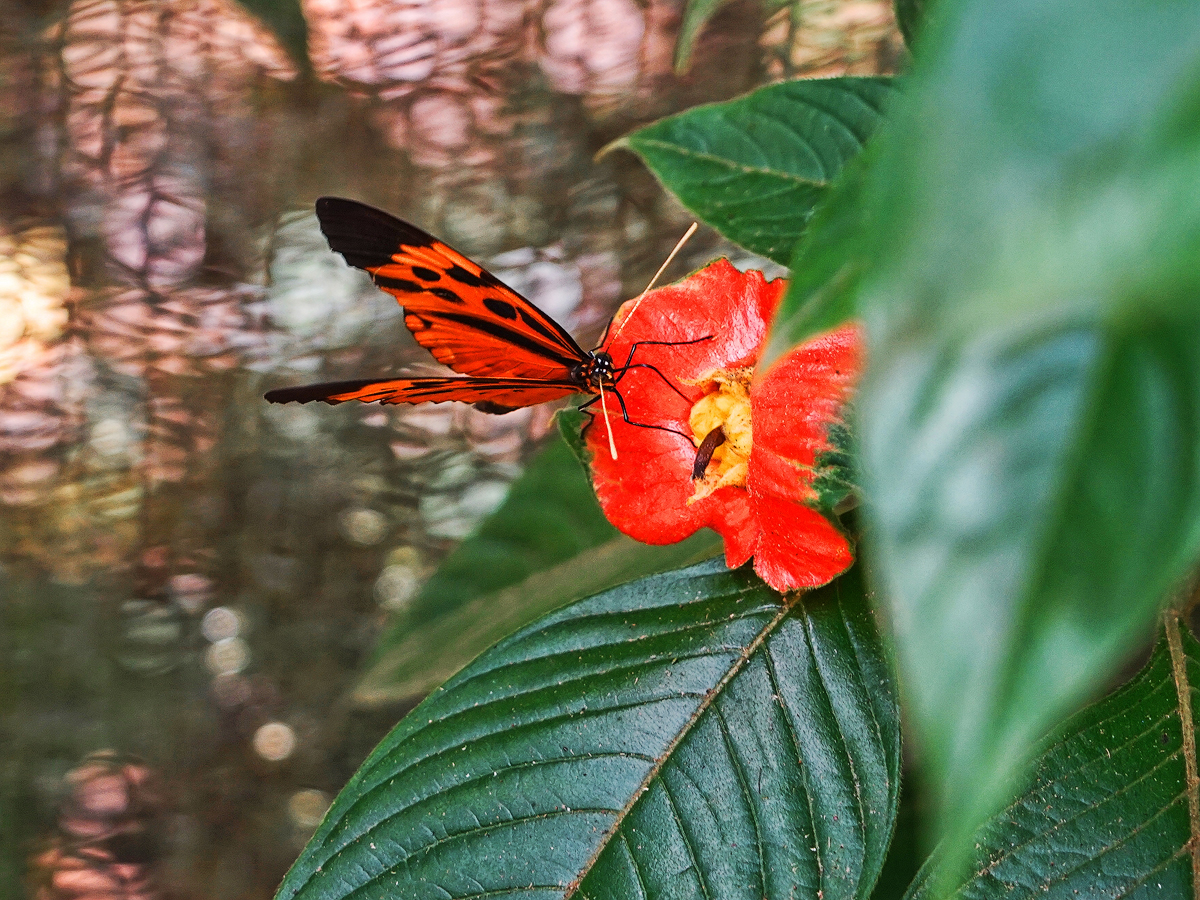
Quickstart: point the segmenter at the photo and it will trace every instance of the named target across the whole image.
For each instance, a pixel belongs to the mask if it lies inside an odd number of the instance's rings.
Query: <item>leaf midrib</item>
[[[621,809],[608,832],[598,843],[592,855],[580,868],[578,876],[563,895],[563,900],[571,900],[588,874],[605,851],[614,837],[621,833],[623,822],[659,774],[678,746],[730,682],[744,667],[765,641],[791,612],[792,603],[786,601],[781,604],[779,612],[773,617],[746,647],[730,668],[711,690],[686,721]]]
[[[672,152],[681,157],[714,163],[741,174],[750,174],[767,176],[798,185],[827,186],[829,181],[822,181],[775,169],[746,165],[712,153],[694,150],[684,147],[680,144],[653,138],[637,138],[637,143],[665,152]]]
[[[1172,679],[1176,689],[1182,734],[1182,748],[1185,761],[1186,783],[1189,817],[1189,840],[1194,894],[1200,895],[1200,777],[1198,773],[1195,734],[1192,712],[1191,689],[1187,675],[1187,659],[1180,634],[1181,623],[1178,611],[1172,610],[1164,616],[1166,633],[1172,669]]]

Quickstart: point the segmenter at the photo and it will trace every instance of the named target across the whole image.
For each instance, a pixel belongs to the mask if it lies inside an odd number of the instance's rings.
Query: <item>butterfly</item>
[[[455,401],[467,402],[484,412],[499,414],[576,394],[591,394],[602,402],[605,390],[617,397],[626,423],[669,431],[673,429],[631,421],[617,386],[623,374],[633,368],[657,369],[652,365],[631,362],[640,345],[694,343],[645,341],[634,343],[624,364],[618,367],[604,350],[585,351],[560,324],[478,264],[421,229],[366,204],[344,198],[322,197],[316,201],[316,216],[332,250],[342,255],[349,265],[368,271],[377,287],[395,296],[404,308],[404,322],[419,344],[460,376],[368,378],[275,389],[265,393],[265,400],[276,403],[321,401],[334,404],[352,400],[390,404]]]

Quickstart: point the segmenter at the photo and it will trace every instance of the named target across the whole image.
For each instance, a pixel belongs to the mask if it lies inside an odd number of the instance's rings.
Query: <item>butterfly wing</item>
[[[368,271],[379,288],[394,295],[404,307],[406,326],[438,361],[463,374],[561,382],[570,380],[572,369],[587,358],[585,352],[559,324],[489,272],[429,234],[378,209],[346,198],[322,197],[315,203],[318,220],[331,248],[342,255],[350,265]]]
[[[482,377],[420,377],[416,378],[360,379],[277,389],[268,392],[264,398],[271,402],[282,403],[297,401],[303,403],[318,400],[333,404],[353,400],[391,404],[456,401],[478,404],[486,412],[503,412],[564,397],[579,391],[578,385],[571,381],[555,381]]]

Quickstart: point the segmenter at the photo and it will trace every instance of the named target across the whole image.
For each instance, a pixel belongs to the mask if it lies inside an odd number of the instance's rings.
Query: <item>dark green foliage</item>
[[[746,570],[730,572],[714,561],[623,586],[553,613],[498,644],[432,694],[383,741],[339,797],[279,892],[281,900],[373,896],[473,897],[485,892],[558,897],[577,885],[579,897],[659,897],[666,891],[713,898],[868,897],[883,861],[897,804],[899,765],[898,710],[887,670],[856,573],[788,604]]]
[[[1063,726],[1038,757],[1028,788],[975,834],[966,876],[943,883],[946,873],[935,865],[927,866],[909,893],[910,900],[930,900],[935,897],[988,898],[1039,896],[1193,897],[1193,882],[1188,844],[1194,833],[1189,821],[1186,754],[1195,758],[1195,733],[1181,732],[1180,696],[1194,708],[1195,685],[1200,681],[1200,646],[1186,628],[1171,622],[1178,642],[1174,649],[1164,636],[1144,669],[1133,680],[1107,698],[1081,712]]]
[[[856,305],[869,326],[869,369],[857,402],[876,585],[890,606],[916,739],[926,749],[940,828],[960,841],[1018,785],[1011,780],[1035,741],[1100,684],[1151,629],[1158,609],[1185,580],[1200,546],[1200,212],[1200,193],[1183,186],[1200,176],[1200,124],[1191,101],[1200,91],[1200,63],[1193,37],[1200,27],[1200,8],[1184,2],[1141,8],[1080,2],[1019,3],[998,14],[994,3],[970,2],[938,9],[888,133],[871,161],[865,237],[855,255],[869,262]]]
[[[817,203],[848,161],[857,154],[883,118],[883,111],[894,91],[888,78],[848,78],[803,80],[768,86],[736,100],[694,108],[633,132],[616,144],[638,153],[655,174],[694,214],[737,244],[786,265]]]

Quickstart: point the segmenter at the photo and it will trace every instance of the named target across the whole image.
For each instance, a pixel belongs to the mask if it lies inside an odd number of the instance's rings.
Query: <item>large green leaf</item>
[[[899,750],[897,710],[887,666],[855,571],[822,590],[785,600],[744,569],[731,572],[715,561],[622,586],[553,613],[495,646],[418,706],[375,750],[339,797],[280,889],[279,900],[339,900],[351,897],[461,898],[487,896],[591,897],[704,896],[718,898],[867,897],[883,861],[896,809]]]
[[[816,203],[846,163],[858,153],[882,119],[884,107],[894,92],[889,78],[847,78],[800,80],[767,86],[736,100],[696,107],[633,132],[616,143],[637,153],[667,188],[704,222],[745,248],[786,265]]]
[[[873,566],[894,621],[899,663],[944,826],[959,838],[998,803],[1034,741],[1099,685],[1149,629],[1159,605],[1193,567],[1200,541],[1200,171],[1200,5],[1188,1],[1147,5],[1071,0],[1005,3],[943,4],[922,33],[922,52],[872,171],[870,270],[859,301],[868,325],[870,369],[857,401],[866,492],[872,504]]]
[[[639,544],[621,535],[604,517],[582,467],[562,437],[556,435],[513,484],[504,502],[449,556],[425,584],[406,612],[396,617],[382,639],[354,693],[355,702],[369,704],[400,700],[424,694],[500,638],[556,607],[627,580],[688,564],[721,552],[721,539],[706,529],[687,541],[663,547]]]
[[[1200,681],[1200,645],[1182,624],[1173,620],[1145,668],[1129,683],[1104,700],[1084,710],[1063,727],[1038,757],[1029,787],[975,834],[966,876],[947,881],[951,874],[933,864],[926,867],[908,895],[911,900],[951,897],[1005,900],[1027,897],[1059,897],[1104,896],[1130,898],[1194,897],[1197,874],[1191,844],[1200,841],[1196,790],[1196,691]]]

